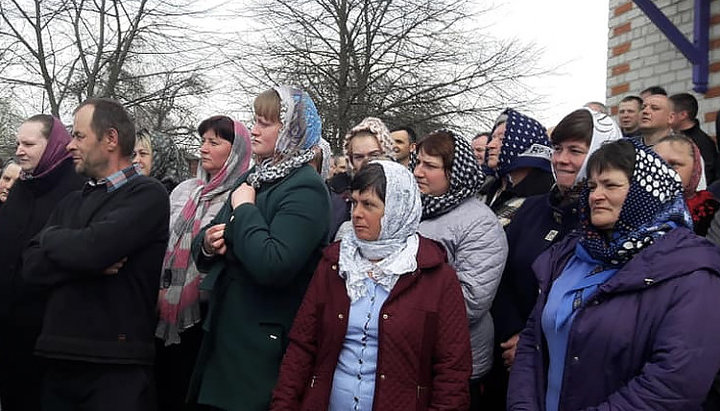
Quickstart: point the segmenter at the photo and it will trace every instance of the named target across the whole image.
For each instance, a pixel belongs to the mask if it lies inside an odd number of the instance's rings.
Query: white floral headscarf
[[[386,160],[373,160],[369,164],[381,164],[386,178],[385,211],[381,219],[381,231],[377,241],[364,241],[357,237],[354,230],[350,230],[341,240],[340,248],[339,273],[346,281],[347,293],[353,303],[366,294],[365,280],[371,272],[373,280],[390,292],[401,275],[414,272],[417,268],[417,255],[419,244],[417,232],[422,212],[422,206],[419,189],[411,172],[401,164]],[[369,260],[381,260],[374,263]]]

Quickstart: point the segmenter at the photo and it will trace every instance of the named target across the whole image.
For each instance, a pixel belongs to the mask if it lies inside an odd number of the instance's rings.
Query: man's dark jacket
[[[156,321],[156,307],[161,267],[168,239],[169,203],[166,189],[156,180],[142,176],[137,176],[112,192],[104,185],[93,186],[86,184],[82,191],[75,192],[66,197],[53,213],[44,229],[33,239],[24,255],[23,275],[27,281],[51,286],[52,290],[47,304],[42,331],[36,345],[36,354],[49,358],[111,364],[152,364],[154,356],[154,332]],[[118,274],[105,274],[105,269],[126,258]]]

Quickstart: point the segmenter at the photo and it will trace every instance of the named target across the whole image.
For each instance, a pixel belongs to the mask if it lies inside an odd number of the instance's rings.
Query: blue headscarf
[[[508,108],[500,116],[507,116],[505,132],[499,157],[497,173],[501,177],[507,175],[510,171],[520,168],[537,168],[551,173],[551,161],[552,151],[546,129],[539,122],[512,109]]]
[[[675,227],[682,226],[692,230],[692,220],[685,204],[681,179],[674,169],[648,147],[633,139],[625,139],[633,144],[635,151],[635,164],[628,193],[609,239],[605,234],[592,225],[590,218],[590,209],[588,200],[589,188],[585,189],[580,200],[580,215],[583,234],[580,243],[592,257],[610,266],[622,266],[641,250]]]
[[[312,148],[320,142],[322,128],[321,120],[315,105],[310,96],[305,92],[299,89],[287,86],[280,86],[273,88],[280,98],[280,121],[282,125],[276,142],[274,155],[267,158],[257,165],[253,173],[248,176],[247,182],[257,189],[264,182],[271,182],[285,177],[294,169],[298,168],[311,161],[315,154]]]

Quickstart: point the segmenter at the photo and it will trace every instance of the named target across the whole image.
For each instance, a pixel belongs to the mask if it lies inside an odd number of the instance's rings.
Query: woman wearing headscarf
[[[3,410],[15,410],[28,411],[39,410],[42,387],[43,363],[33,356],[34,347],[41,328],[47,297],[46,290],[26,284],[22,277],[22,253],[31,239],[43,228],[55,206],[70,192],[81,189],[85,179],[75,173],[72,159],[65,148],[70,141],[70,135],[60,120],[49,115],[40,114],[31,117],[23,122],[17,133],[16,159],[21,168],[20,174],[0,212],[0,299],[0,400]]]
[[[205,276],[197,268],[190,255],[190,248],[193,237],[216,216],[227,199],[238,178],[248,170],[252,153],[251,149],[250,134],[243,124],[225,116],[214,116],[202,121],[198,127],[198,133],[203,142],[200,148],[201,159],[196,178],[182,182],[171,192],[170,236],[163,264],[158,305],[159,320],[155,335],[163,341],[157,348],[156,373],[160,409],[183,410],[190,380],[202,339],[203,332],[200,324],[207,310],[207,295],[199,291],[199,284]],[[153,161],[153,172],[157,163]]]
[[[580,199],[580,229],[539,256],[533,265],[539,284],[540,296],[519,341],[514,364],[511,369],[508,399],[509,410],[645,409],[650,410],[694,410],[699,408],[720,365],[720,348],[717,343],[720,332],[720,249],[692,232],[692,221],[685,205],[681,180],[675,171],[649,148],[636,141],[624,139],[601,146],[588,160],[588,187]]]
[[[135,148],[133,155],[133,163],[138,164],[142,173],[158,180],[165,186],[169,193],[181,182],[189,177],[188,166],[181,152],[173,140],[168,136],[157,133],[151,133],[147,130],[143,129],[137,133]]]
[[[578,207],[579,197],[586,184],[586,167],[589,156],[604,143],[622,138],[621,131],[613,120],[607,115],[582,108],[567,115],[559,122],[551,136],[553,150],[551,162],[556,184],[549,193],[527,198],[505,229],[509,247],[509,253],[500,284],[491,312],[495,328],[495,345],[493,370],[487,381],[485,400],[493,409],[505,409],[509,369],[512,365],[518,338],[536,302],[538,285],[531,268],[532,263],[543,251],[564,238],[579,226]]]
[[[380,119],[373,117],[367,117],[354,127],[344,136],[343,150],[347,160],[348,173],[342,173],[335,176],[327,183],[331,193],[332,214],[331,237],[337,240],[353,229],[350,223],[350,201],[349,187],[351,177],[361,169],[363,165],[373,158],[382,158],[395,160],[394,142],[386,125]]]
[[[502,229],[495,214],[476,195],[485,178],[474,156],[471,145],[462,137],[448,130],[438,130],[422,138],[417,147],[417,163],[414,167],[414,175],[422,195],[422,219],[419,226],[419,233],[442,244],[447,252],[449,264],[455,269],[462,286],[469,324],[473,361],[471,385],[471,409],[482,409],[479,402],[480,380],[490,369],[492,361],[493,328],[489,310],[498,285],[507,254],[507,243]]]
[[[471,368],[469,337],[462,294],[454,270],[446,263],[444,250],[437,244],[417,234],[421,213],[421,202],[418,190],[408,169],[400,164],[385,160],[373,160],[355,174],[351,186],[353,206],[352,216],[353,230],[326,249],[290,332],[290,342],[273,395],[271,410],[409,410],[413,409],[460,410],[467,409],[468,401],[467,383]]]
[[[280,86],[262,93],[254,100],[255,122],[251,132],[256,165],[239,178],[237,188],[208,227],[200,232],[193,242],[193,252],[199,271],[209,271],[201,286],[211,291],[209,315],[205,322],[206,332],[191,388],[191,398],[199,403],[223,409],[267,410],[277,377],[281,359],[287,344],[287,333],[327,240],[330,213],[328,193],[322,180],[309,163],[314,156],[313,148],[320,140],[321,124],[315,105],[307,93],[295,88]]]
[[[683,134],[675,133],[661,139],[653,148],[679,175],[682,181],[686,204],[693,220],[694,230],[696,234],[703,236],[707,235],[716,212],[720,208],[720,204],[708,190],[704,189],[706,185],[704,178],[704,166],[699,149],[691,139]]]
[[[490,187],[484,187],[486,202],[496,214],[504,228],[511,221],[515,213],[527,197],[547,193],[551,189],[553,182],[550,162],[551,152],[550,143],[546,130],[539,122],[512,109],[506,109],[499,117],[492,132],[492,138],[488,143],[486,151],[487,160],[486,165],[495,172],[497,179],[492,182]]]
[[[332,153],[330,145],[328,141],[322,138],[321,138],[318,144],[313,147],[315,155],[313,159],[310,163],[316,170],[324,182],[329,178],[332,157]]]

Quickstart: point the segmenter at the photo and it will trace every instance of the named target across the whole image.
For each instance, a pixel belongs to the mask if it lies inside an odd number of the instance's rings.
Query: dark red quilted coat
[[[412,274],[403,275],[392,290],[381,310],[374,410],[466,410],[469,405],[468,382],[471,372],[471,356],[469,334],[464,302],[459,282],[453,269],[446,263],[445,252],[438,244],[421,236],[418,257],[418,270]],[[347,295],[344,280],[338,275],[339,241],[326,248],[290,332],[290,343],[282,363],[279,380],[273,393],[271,410],[327,410],[334,371],[346,332],[350,301]]]

